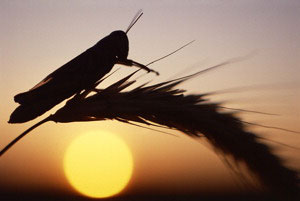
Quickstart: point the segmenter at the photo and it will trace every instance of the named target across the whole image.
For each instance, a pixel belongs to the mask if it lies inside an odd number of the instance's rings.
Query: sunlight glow
[[[73,140],[67,149],[64,158],[64,172],[69,182],[77,191],[86,196],[94,198],[103,198],[115,195],[121,192],[127,185],[131,177],[133,169],[133,158],[130,150],[124,141],[117,136],[113,134],[105,132],[91,132],[80,136]]]

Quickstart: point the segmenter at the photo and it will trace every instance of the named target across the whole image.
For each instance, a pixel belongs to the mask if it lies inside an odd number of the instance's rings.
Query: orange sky
[[[0,71],[1,110],[0,123],[1,133],[0,147],[4,147],[8,142],[38,120],[16,126],[7,123],[9,116],[18,104],[13,102],[13,95],[29,89],[51,72],[79,54],[116,29],[125,30],[136,12],[142,7],[144,13],[143,17],[128,33],[130,44],[129,58],[133,59],[145,64],[170,52],[196,38],[195,43],[176,54],[151,66],[162,74],[158,77],[149,74],[140,79],[140,84],[151,79],[153,83],[166,80],[189,67],[191,73],[234,57],[243,56],[255,52],[250,58],[204,75],[182,85],[181,87],[197,93],[247,86],[256,86],[252,88],[245,88],[240,91],[211,97],[212,101],[226,101],[227,106],[280,114],[280,116],[262,116],[250,114],[243,114],[246,120],[300,131],[299,117],[300,83],[300,35],[300,4],[298,0],[276,1],[259,0],[249,1],[186,1],[136,1],[71,1],[48,2],[32,1],[0,1],[0,24],[1,28]],[[67,146],[76,136],[91,130],[101,131],[106,130],[118,134],[127,141],[133,152],[136,163],[133,178],[128,188],[129,192],[142,191],[189,191],[202,191],[214,189],[218,191],[226,184],[228,188],[236,188],[237,184],[233,177],[213,151],[199,143],[184,137],[179,138],[119,123],[106,121],[102,122],[62,124],[48,123],[37,129],[27,136],[0,159],[0,178],[0,186],[5,186],[9,189],[27,189],[32,190],[38,187],[63,191],[69,191],[70,187],[67,183],[62,171],[63,154]],[[300,138],[294,134],[270,130],[258,130],[266,136],[294,146],[300,146]],[[288,158],[289,164],[300,168],[299,152],[280,146],[281,153]],[[135,70],[125,68],[111,79],[115,80]]]

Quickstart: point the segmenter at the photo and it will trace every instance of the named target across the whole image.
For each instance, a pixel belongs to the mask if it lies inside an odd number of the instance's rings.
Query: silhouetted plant
[[[134,73],[124,78],[104,89],[91,88],[90,90],[86,90],[70,99],[63,107],[48,117],[27,130],[1,151],[1,155],[11,147],[16,142],[33,129],[47,121],[62,122],[60,123],[73,122],[109,120],[113,119],[127,123],[137,123],[147,125],[157,125],[178,130],[185,134],[194,138],[205,137],[214,148],[223,154],[231,157],[238,163],[244,163],[251,172],[255,174],[267,190],[285,195],[295,195],[299,192],[297,172],[285,166],[279,157],[275,155],[269,147],[260,141],[258,136],[253,133],[246,130],[245,123],[232,112],[224,112],[222,105],[209,101],[206,94],[184,95],[185,90],[177,89],[176,86],[194,76],[204,71],[181,78],[149,86],[143,85],[137,87],[131,90],[125,91],[128,87],[133,85],[136,80],[129,80]],[[227,64],[223,63],[208,69],[212,69]],[[95,84],[95,87],[103,81],[101,80]]]

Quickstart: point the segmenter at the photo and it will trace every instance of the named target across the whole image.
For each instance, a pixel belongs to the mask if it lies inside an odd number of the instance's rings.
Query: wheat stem
[[[31,131],[41,125],[49,121],[51,121],[52,115],[51,115],[46,118],[40,121],[32,126],[26,130],[12,141],[7,145],[0,151],[0,157],[5,153],[16,143],[22,138],[26,135]]]

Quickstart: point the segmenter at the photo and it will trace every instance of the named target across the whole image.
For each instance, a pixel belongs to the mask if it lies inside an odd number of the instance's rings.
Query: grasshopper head
[[[111,37],[116,56],[118,59],[119,60],[126,60],[128,55],[129,47],[129,43],[128,38],[125,32],[123,31],[115,31],[111,33],[110,36]]]

